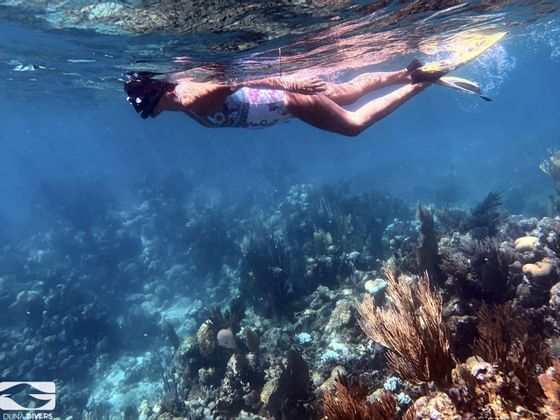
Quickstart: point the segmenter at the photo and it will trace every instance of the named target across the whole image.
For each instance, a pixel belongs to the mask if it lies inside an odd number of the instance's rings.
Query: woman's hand
[[[286,84],[285,89],[290,92],[298,93],[306,95],[310,95],[322,92],[326,90],[326,83],[322,80],[317,77],[310,77],[306,78],[297,80],[286,80],[285,83]]]

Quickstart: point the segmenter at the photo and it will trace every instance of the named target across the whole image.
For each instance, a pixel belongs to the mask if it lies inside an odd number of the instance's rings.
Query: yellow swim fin
[[[450,60],[443,60],[441,61],[430,62],[425,64],[418,69],[425,73],[447,73],[453,70]]]
[[[450,69],[447,61],[439,61],[437,62],[427,63],[420,66],[411,70],[410,73],[413,83],[430,82],[435,82],[450,71]],[[417,61],[419,64],[421,62]]]
[[[437,80],[435,83],[442,86],[458,90],[465,93],[472,94],[476,95],[487,101],[491,101],[492,99],[482,93],[480,86],[475,82],[462,78],[450,76],[444,76]]]

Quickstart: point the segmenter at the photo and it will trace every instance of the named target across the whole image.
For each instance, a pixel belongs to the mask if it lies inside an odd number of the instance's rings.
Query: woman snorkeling
[[[295,117],[318,128],[348,136],[356,136],[376,122],[385,117],[441,77],[444,71],[424,71],[420,60],[414,60],[404,69],[395,72],[367,73],[360,75],[348,82],[339,84],[325,82],[316,77],[297,80],[275,77],[238,83],[221,84],[180,79],[175,81],[158,79],[154,73],[138,72],[127,74],[124,88],[132,105],[142,118],[155,117],[164,111],[182,111],[205,127],[238,127],[249,128],[266,127],[286,119]],[[347,110],[343,107],[353,103],[366,94],[393,85],[404,85],[381,97],[372,100],[355,111]]]

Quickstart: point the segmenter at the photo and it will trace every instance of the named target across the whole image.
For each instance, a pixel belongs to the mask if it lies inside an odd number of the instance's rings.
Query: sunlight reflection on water
[[[0,70],[8,70],[10,84],[21,83],[24,91],[34,88],[26,85],[32,79],[57,87],[58,94],[70,88],[120,89],[120,75],[129,70],[168,72],[188,71],[191,77],[220,80],[261,77],[267,75],[319,75],[330,81],[336,80],[348,70],[356,71],[378,65],[391,66],[395,60],[400,65],[412,55],[417,55],[422,44],[431,43],[438,47],[430,53],[429,60],[445,58],[450,54],[444,47],[452,36],[469,28],[480,32],[513,29],[508,38],[525,39],[528,32],[532,39],[548,46],[554,59],[560,59],[560,34],[556,17],[558,3],[553,1],[527,2],[464,2],[459,5],[450,1],[438,2],[439,9],[431,1],[391,2],[384,6],[379,2],[332,0],[282,3],[244,2],[233,1],[193,2],[190,10],[173,8],[170,1],[91,2],[73,1],[46,6],[43,1],[0,0],[0,22],[17,22],[7,28],[0,54]],[[494,48],[492,57],[479,60],[482,81],[490,92],[498,89],[507,73],[515,66],[515,60],[507,56],[505,49]]]

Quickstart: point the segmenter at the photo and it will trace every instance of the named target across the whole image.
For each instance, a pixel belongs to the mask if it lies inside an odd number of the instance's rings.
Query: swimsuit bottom
[[[239,89],[227,97],[224,103],[223,111],[207,117],[197,119],[203,124],[209,127],[232,127],[255,128],[267,127],[292,116],[286,111],[284,101],[284,91],[280,90],[256,89],[244,87]]]

